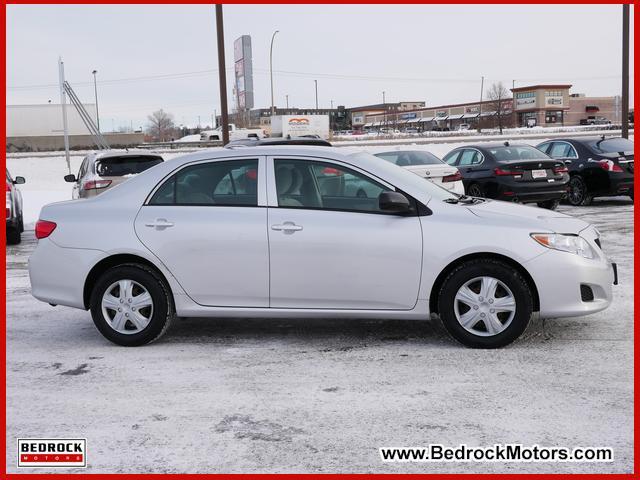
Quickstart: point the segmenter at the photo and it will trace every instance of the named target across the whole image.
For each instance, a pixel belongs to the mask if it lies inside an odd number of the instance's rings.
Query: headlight
[[[562,251],[576,254],[588,259],[592,259],[595,258],[595,252],[588,243],[588,242],[581,237],[576,235],[554,234],[549,234],[535,233],[530,236],[541,245],[545,247]]]

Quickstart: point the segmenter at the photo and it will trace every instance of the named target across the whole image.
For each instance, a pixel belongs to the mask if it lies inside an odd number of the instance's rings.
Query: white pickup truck
[[[266,137],[263,129],[255,129],[237,128],[235,124],[229,124],[229,140],[231,141],[250,138],[256,138],[258,139]],[[222,128],[218,126],[218,128],[201,132],[200,141],[206,142],[213,141],[222,141]]]

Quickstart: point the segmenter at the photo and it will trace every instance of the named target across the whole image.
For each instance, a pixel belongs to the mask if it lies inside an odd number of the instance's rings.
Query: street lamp
[[[276,34],[280,32],[277,29],[273,34],[271,39],[270,52],[270,57],[269,61],[270,67],[270,73],[271,95],[271,116],[275,115],[274,99],[273,80],[272,58],[273,50],[273,44]]]
[[[316,112],[317,114],[318,106],[318,84],[317,80],[314,80],[315,84],[315,102]]]
[[[99,116],[98,105],[97,86],[97,82],[96,78],[97,70],[93,69],[92,73],[94,77],[94,90],[95,96],[96,112],[96,116],[97,128],[99,134],[100,132],[100,125]]]

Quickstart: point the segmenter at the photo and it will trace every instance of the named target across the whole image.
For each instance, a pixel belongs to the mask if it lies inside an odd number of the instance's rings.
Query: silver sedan
[[[581,220],[533,207],[462,196],[443,189],[402,168],[365,153],[346,154],[337,149],[320,147],[269,146],[205,151],[164,162],[93,199],[46,205],[35,228],[39,242],[29,264],[33,296],[43,301],[91,311],[95,325],[106,338],[120,345],[143,345],[164,335],[174,317],[294,317],[387,318],[424,320],[436,313],[452,336],[466,346],[482,348],[502,347],[519,337],[536,311],[543,317],[581,316],[609,307],[616,270],[601,248],[597,229]],[[367,184],[367,196],[358,195],[352,184]]]

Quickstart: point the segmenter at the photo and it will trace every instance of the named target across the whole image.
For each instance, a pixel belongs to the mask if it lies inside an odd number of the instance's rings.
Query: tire
[[[11,227],[7,228],[6,233],[6,240],[8,245],[15,245],[20,244],[21,240],[21,234],[18,226],[14,227]]]
[[[445,328],[453,338],[467,347],[492,349],[505,346],[517,339],[526,329],[533,311],[533,295],[527,282],[516,269],[498,260],[490,259],[475,259],[463,263],[455,268],[447,275],[438,294],[438,312]],[[482,295],[484,288],[489,287],[486,291],[492,291],[492,281],[495,286],[488,298]],[[467,304],[460,297],[473,299]],[[470,307],[472,303],[479,308]],[[493,319],[491,323],[484,322]],[[467,326],[462,325],[466,320]]]
[[[561,200],[555,199],[557,200],[550,200],[542,202],[537,203],[538,207],[547,209],[552,210],[556,210],[559,205],[560,201]]]
[[[583,178],[579,175],[575,175],[570,178],[568,185],[569,187],[569,191],[567,198],[568,203],[574,206],[585,206],[590,205],[593,199],[593,196],[589,194],[587,185]]]
[[[160,276],[149,267],[139,264],[125,264],[108,269],[98,280],[92,291],[90,303],[91,314],[95,325],[102,335],[113,343],[123,346],[141,346],[157,340],[165,334],[175,316],[172,296],[168,287]],[[128,289],[131,284],[130,294],[122,295],[122,286]],[[151,306],[148,306],[149,301],[142,297],[144,290],[149,295]],[[120,313],[110,306],[122,308]],[[130,306],[127,298],[135,300]],[[137,297],[139,308],[135,308]],[[109,322],[105,316],[109,317]]]
[[[470,185],[467,192],[468,195],[474,197],[484,197],[484,194],[481,187],[477,183],[473,183],[475,184]]]

